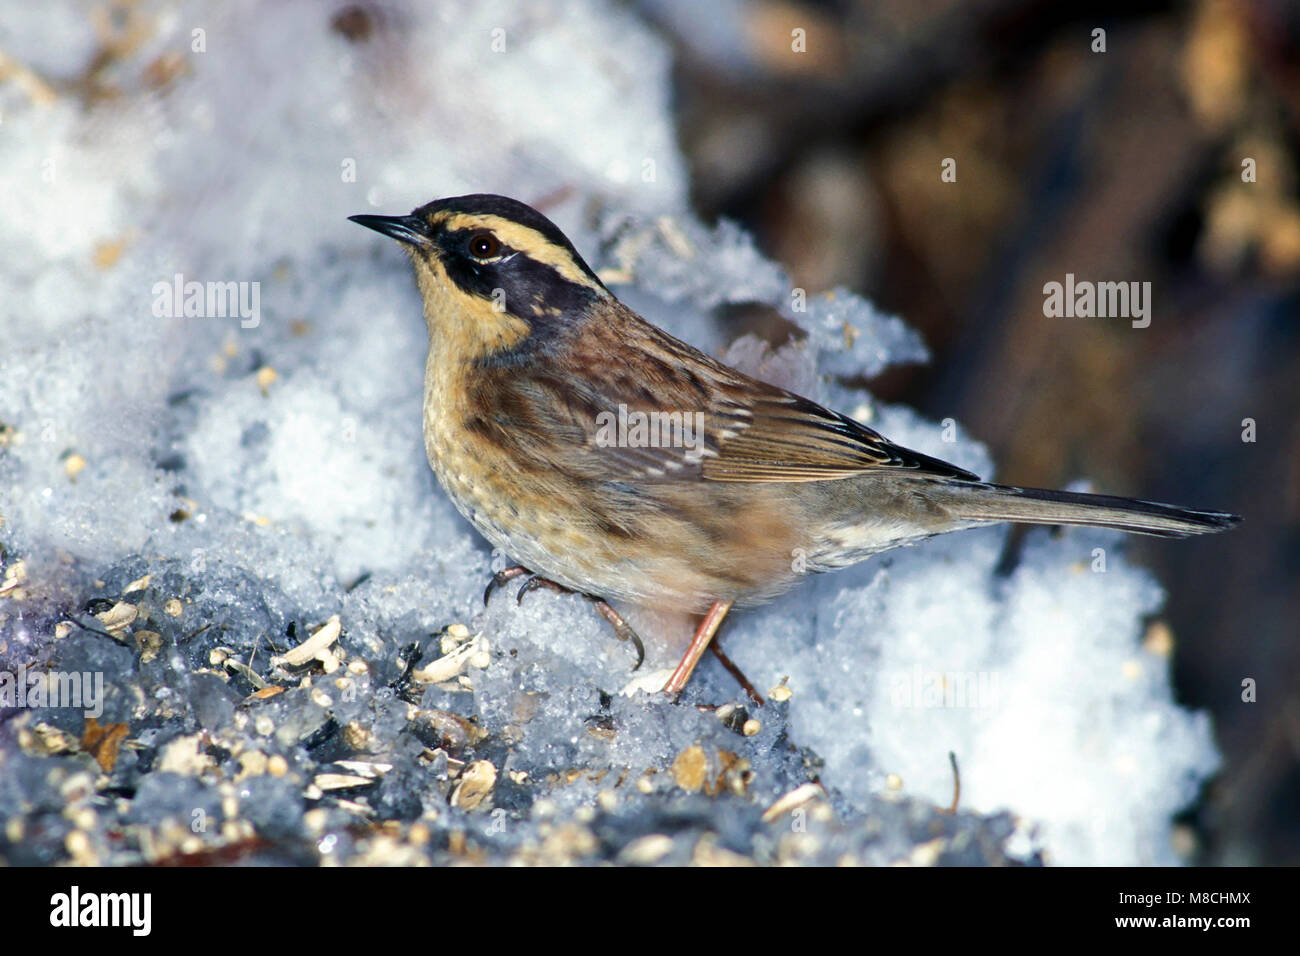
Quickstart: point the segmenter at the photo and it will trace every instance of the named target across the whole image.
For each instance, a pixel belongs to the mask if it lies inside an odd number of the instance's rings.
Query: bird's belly
[[[563,490],[553,475],[542,476],[511,469],[493,469],[483,466],[490,456],[479,453],[465,434],[450,434],[431,422],[426,427],[426,451],[433,472],[459,512],[503,555],[534,572],[571,589],[613,599],[624,599],[644,603],[653,597],[646,591],[647,571],[631,555],[612,553],[608,543],[581,520],[578,489]]]
[[[714,600],[733,600],[740,604],[754,604],[783,592],[797,580],[785,551],[756,574],[754,549],[750,541],[736,556],[705,550],[702,531],[689,522],[676,524],[656,519],[644,534],[616,535],[601,527],[589,508],[599,489],[568,483],[557,475],[482,467],[488,456],[475,449],[472,436],[441,428],[436,420],[425,422],[426,449],[432,470],[460,513],[497,549],[510,560],[575,591],[646,606],[668,605],[677,610],[703,612]],[[545,489],[531,494],[529,488]]]

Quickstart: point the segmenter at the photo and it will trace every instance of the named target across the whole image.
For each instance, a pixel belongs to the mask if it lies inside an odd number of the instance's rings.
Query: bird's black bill
[[[419,245],[428,241],[427,227],[423,221],[415,216],[354,215],[349,217],[349,220],[404,243]]]

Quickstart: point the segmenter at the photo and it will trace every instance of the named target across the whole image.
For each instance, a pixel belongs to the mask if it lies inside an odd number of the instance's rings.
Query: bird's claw
[[[638,634],[625,622],[620,625],[615,625],[614,630],[619,641],[632,642],[637,654],[637,660],[632,669],[633,673],[639,669],[645,658],[645,651],[643,643]]]
[[[633,673],[640,668],[645,658],[645,649],[642,641],[636,632],[608,602],[594,595],[586,594],[583,596],[595,605],[597,609],[610,624],[619,640],[632,643],[637,653],[637,660],[632,669]]]
[[[517,593],[517,604],[521,605],[525,595],[541,587],[546,587],[559,594],[573,593],[571,590],[555,582],[533,574],[520,587]]]
[[[499,588],[515,578],[530,573],[527,569],[521,566],[513,566],[498,571],[492,577],[483,594],[483,599],[485,606],[489,603],[491,595]]]
[[[486,606],[495,591],[516,578],[527,575],[527,579],[519,588],[516,595],[517,604],[521,605],[523,599],[528,593],[541,587],[546,587],[560,594],[575,593],[571,589],[533,573],[523,566],[511,566],[495,573],[484,591],[483,599]],[[621,641],[631,643],[636,650],[637,658],[632,670],[637,671],[645,660],[644,643],[636,632],[605,600],[594,595],[582,594],[586,599],[594,604],[613,629],[616,637]]]

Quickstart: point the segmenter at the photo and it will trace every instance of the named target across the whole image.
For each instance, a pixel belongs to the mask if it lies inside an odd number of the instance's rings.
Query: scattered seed
[[[947,846],[947,840],[941,837],[915,847],[911,852],[908,862],[912,865],[929,867],[935,864]]]
[[[0,597],[7,596],[17,598],[22,598],[21,585],[27,581],[27,568],[25,560],[19,559],[10,564],[5,570],[4,576],[0,583]]]
[[[452,806],[457,806],[470,811],[490,806],[490,796],[496,782],[497,774],[495,766],[489,760],[479,760],[468,765],[462,773],[450,801]]]
[[[344,726],[341,733],[345,744],[353,753],[370,753],[377,749],[379,745],[376,735],[368,728],[364,727],[354,720]]]
[[[772,688],[768,692],[769,699],[778,702],[784,702],[789,700],[793,697],[793,692],[784,682]]]
[[[703,749],[696,744],[679,753],[672,766],[672,772],[675,780],[679,787],[688,792],[697,792],[704,786],[707,769],[707,759]]]
[[[268,688],[267,682],[247,665],[233,657],[229,657],[223,662],[226,668],[237,673],[248,681],[255,689],[255,694],[259,694]],[[283,688],[279,688],[274,693],[278,693]]]
[[[162,635],[155,631],[142,629],[134,632],[132,636],[141,654],[141,663],[148,663],[156,659],[161,649],[163,640]]]
[[[65,847],[75,863],[81,865],[87,865],[94,863],[94,856],[89,836],[81,830],[73,830],[65,837]]]
[[[94,615],[115,638],[138,618],[138,609],[136,605],[125,602],[118,602],[109,609]]]
[[[114,769],[120,748],[129,728],[123,723],[101,725],[96,718],[86,718],[81,743],[81,748],[93,757],[105,773],[111,773]]]
[[[696,253],[695,246],[671,217],[664,215],[656,218],[656,225],[666,244],[669,248],[679,259],[686,260],[692,259]]]
[[[147,589],[149,586],[152,578],[152,574],[147,574],[128,584],[123,592],[124,595]]]
[[[358,760],[340,760],[334,762],[336,766],[347,772],[371,779],[375,779],[381,777],[392,769],[393,765],[389,763]]]
[[[762,822],[769,823],[782,817],[796,809],[805,805],[813,800],[824,797],[825,792],[819,783],[809,782],[798,787],[779,798],[761,816]]]
[[[322,791],[340,790],[372,785],[376,780],[353,774],[324,773],[316,776],[313,781],[314,785]]]
[[[261,776],[267,772],[269,760],[266,754],[259,750],[252,749],[243,751],[238,757],[241,769],[235,780],[239,781],[249,777]]]
[[[464,676],[459,673],[468,662],[478,653],[487,650],[487,642],[479,635],[465,643],[457,641],[452,649],[423,668],[413,670],[410,675],[414,681],[424,684],[440,684]],[[443,648],[447,647],[446,639],[457,625],[453,625],[444,636]],[[466,680],[460,680],[462,686],[466,685]]]
[[[1161,657],[1169,657],[1174,649],[1175,639],[1170,627],[1164,620],[1155,620],[1148,627],[1142,642],[1143,649],[1149,653]]]
[[[271,657],[272,666],[300,666],[314,660],[321,660],[323,664],[326,657],[333,662],[335,669],[339,665],[333,655],[327,653],[329,647],[340,637],[341,627],[339,615],[335,614],[306,640],[284,654]]]
[[[197,776],[210,768],[215,766],[216,762],[213,757],[203,751],[203,736],[200,732],[176,738],[164,747],[155,770],[189,776]]]
[[[626,845],[618,855],[619,862],[631,865],[652,865],[662,860],[672,851],[674,844],[671,837],[661,834],[651,834],[639,838]]]

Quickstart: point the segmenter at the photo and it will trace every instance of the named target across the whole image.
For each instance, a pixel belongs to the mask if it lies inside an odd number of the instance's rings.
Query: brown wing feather
[[[723,443],[720,456],[704,461],[703,477],[719,481],[816,481],[851,477],[873,469],[890,468],[906,469],[929,475],[978,480],[977,476],[949,464],[896,445],[866,426],[805,399],[761,382],[753,382],[750,425],[733,438]]]
[[[594,321],[567,343],[578,366],[586,369],[585,380],[565,380],[519,368],[495,377],[490,400],[502,425],[508,421],[519,451],[525,451],[529,434],[557,436],[567,447],[561,459],[575,476],[604,481],[637,482],[704,480],[723,482],[805,482],[847,478],[875,469],[898,468],[926,475],[978,481],[979,477],[942,461],[898,446],[866,426],[797,395],[742,374],[656,328],[626,309],[616,332]],[[616,415],[621,404],[630,412],[703,413],[703,428],[694,449],[678,444],[662,447],[611,445],[598,442],[598,416],[603,412]],[[634,366],[611,359],[631,346],[642,359]]]

